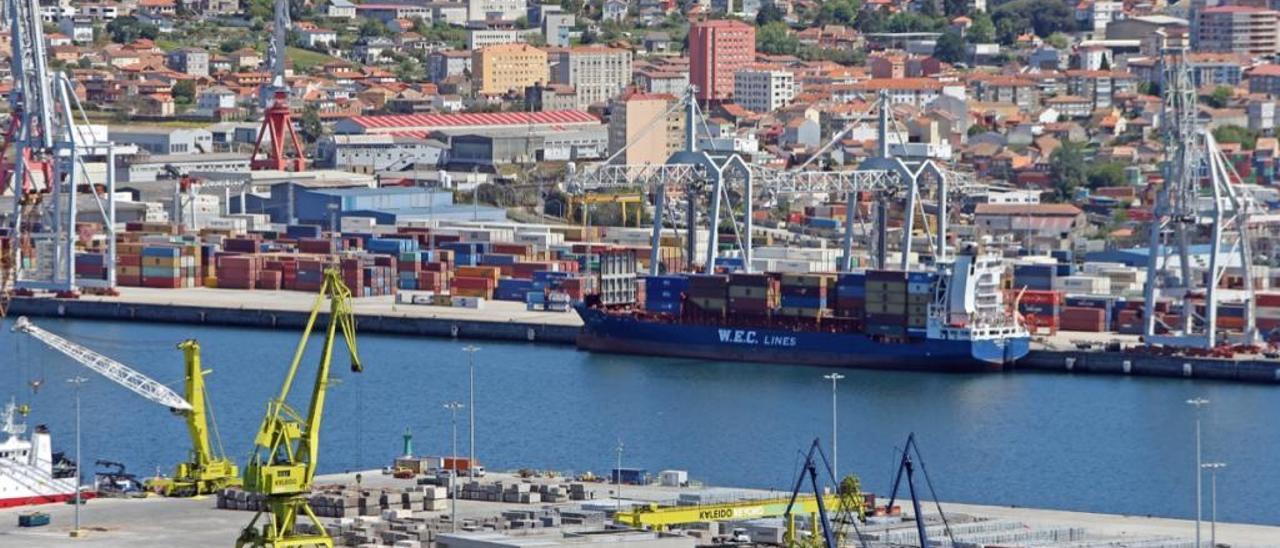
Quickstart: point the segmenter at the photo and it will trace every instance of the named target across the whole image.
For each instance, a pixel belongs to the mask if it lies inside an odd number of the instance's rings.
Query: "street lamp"
[[[837,401],[837,382],[845,377],[842,374],[834,372],[824,376],[824,379],[830,380],[832,387],[832,461],[831,466],[834,479],[838,493],[841,479],[838,473],[838,424]]]
[[[474,401],[475,391],[474,374],[475,370],[474,357],[479,348],[473,345],[467,345],[461,349],[468,354],[469,380],[469,390],[470,394],[469,401],[469,443],[470,447],[469,454],[469,467],[468,465],[469,478],[475,478],[475,472],[476,460],[475,453],[475,405]]]
[[[80,526],[80,513],[82,504],[81,485],[82,478],[81,469],[82,465],[81,448],[81,387],[89,379],[77,376],[66,380],[74,386],[75,398],[75,461],[76,471],[74,499],[75,503],[74,514],[74,526],[69,536],[79,538],[84,534]]]
[[[449,473],[449,489],[451,500],[451,524],[452,532],[457,532],[457,495],[455,487],[455,478],[457,474],[457,411],[464,407],[460,402],[454,401],[444,403],[444,408],[451,412],[452,432],[452,446],[451,455],[453,466]]]
[[[616,508],[620,511],[622,503],[622,492],[621,488],[622,484],[622,458],[624,445],[620,438],[619,437],[616,448],[617,458],[617,466],[614,473],[615,477],[615,481],[617,505]]]
[[[1198,397],[1185,402],[1195,408],[1195,433],[1196,455],[1196,548],[1202,548],[1201,537],[1202,507],[1202,472],[1201,435],[1201,408],[1210,403],[1208,399]]]
[[[1211,473],[1211,548],[1217,548],[1216,537],[1216,477],[1219,470],[1226,467],[1226,463],[1217,462],[1212,463],[1205,463],[1201,465],[1202,469],[1208,469]]]

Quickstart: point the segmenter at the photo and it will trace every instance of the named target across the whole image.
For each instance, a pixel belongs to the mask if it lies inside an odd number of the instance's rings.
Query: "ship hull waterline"
[[[578,349],[596,352],[725,361],[735,361],[848,368],[950,372],[998,372],[1010,367],[1029,351],[1029,339],[1021,337],[980,341],[915,339],[905,342],[882,342],[859,333],[830,333],[733,326],[698,325],[643,321],[624,316],[613,316],[597,310],[579,310],[585,324],[577,339]]]

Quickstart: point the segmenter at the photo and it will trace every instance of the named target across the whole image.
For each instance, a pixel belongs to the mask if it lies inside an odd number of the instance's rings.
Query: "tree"
[[[1063,33],[1059,32],[1054,32],[1045,38],[1045,42],[1051,46],[1059,50],[1067,49],[1070,45],[1071,40],[1070,37]]]
[[[1111,64],[1109,58],[1104,54],[1101,59],[1099,67],[1099,70],[1104,71],[1111,71]]]
[[[762,27],[770,23],[782,21],[785,14],[771,1],[766,1],[757,13],[756,20],[757,27]]]
[[[1010,44],[1021,34],[1030,31],[1041,37],[1047,37],[1056,32],[1072,32],[1076,25],[1073,11],[1066,2],[1058,0],[1013,0],[1004,3],[993,9],[991,16],[1001,43]]]
[[[1056,197],[1061,201],[1071,199],[1077,189],[1087,184],[1083,146],[1069,141],[1065,141],[1050,155],[1049,164],[1051,181],[1054,187]]]
[[[944,13],[949,17],[966,16],[970,16],[969,8],[970,4],[968,0],[944,0]]]
[[[307,104],[302,113],[300,120],[300,132],[307,143],[313,143],[319,140],[324,134],[324,126],[319,116],[318,107],[314,104]]]
[[[377,20],[373,19],[367,19],[359,26],[359,36],[366,38],[373,37],[382,37],[387,35],[391,32],[384,24]]]
[[[410,57],[405,57],[399,61],[394,71],[397,78],[400,82],[407,83],[420,81],[424,79],[424,71],[422,66],[417,60]]]
[[[1215,108],[1225,108],[1234,93],[1233,88],[1228,86],[1216,86],[1211,95],[1206,98],[1206,104]]]
[[[106,30],[113,42],[123,44],[130,43],[140,38],[153,40],[159,35],[159,30],[155,25],[142,22],[131,15],[114,19],[106,25]]]
[[[88,57],[80,57],[77,62],[77,67],[81,69],[88,69],[92,67],[92,60]]]
[[[1255,148],[1257,139],[1259,135],[1256,131],[1243,127],[1232,125],[1226,125],[1214,129],[1213,135],[1216,140],[1221,143],[1239,143],[1244,150],[1252,150]]]
[[[887,18],[883,10],[876,8],[861,10],[855,19],[854,26],[857,30],[863,33],[875,33],[884,32],[887,27]]]
[[[971,17],[972,23],[966,33],[966,37],[969,42],[977,44],[984,43],[992,43],[995,39],[995,28],[990,15],[985,12],[979,12]]]
[[[172,94],[176,103],[183,104],[189,104],[193,102],[195,98],[195,85],[193,80],[182,80],[173,85]]]
[[[793,55],[798,53],[800,49],[799,40],[792,34],[786,24],[781,22],[771,22],[759,28],[756,37],[758,50],[770,54],[784,54]]]
[[[861,4],[860,0],[831,0],[823,2],[815,19],[815,24],[843,24],[848,25],[853,23],[858,16],[861,8]]]
[[[1087,181],[1090,189],[1096,189],[1102,187],[1109,187],[1122,186],[1126,183],[1125,170],[1125,165],[1118,162],[1091,163],[1087,169]]]
[[[941,61],[954,64],[964,60],[966,56],[966,45],[964,40],[956,30],[949,30],[937,40],[933,56]]]

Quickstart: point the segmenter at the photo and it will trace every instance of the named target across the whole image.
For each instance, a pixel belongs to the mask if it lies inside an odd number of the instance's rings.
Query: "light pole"
[[[832,389],[832,459],[831,468],[838,493],[841,481],[838,472],[838,424],[837,401],[837,382],[845,377],[842,374],[834,372],[823,377],[831,381]]]
[[[469,478],[474,478],[476,462],[475,458],[475,410],[474,395],[475,397],[474,354],[480,349],[473,345],[467,345],[461,349],[468,354],[469,380],[469,390],[470,394],[469,403],[469,443],[470,447],[469,454],[469,460],[468,473]]]
[[[1226,467],[1226,463],[1217,462],[1212,463],[1205,463],[1201,465],[1203,469],[1208,469],[1211,473],[1211,548],[1217,548],[1216,537],[1216,477],[1219,470]]]
[[[615,471],[615,481],[617,504],[617,509],[620,511],[622,503],[622,492],[621,488],[622,484],[622,458],[624,445],[620,438],[619,437],[616,448],[617,458],[617,465]]]
[[[451,412],[452,432],[452,446],[451,455],[453,466],[449,474],[449,489],[451,500],[451,524],[452,532],[457,532],[457,495],[455,487],[455,479],[457,475],[457,411],[465,406],[459,402],[455,401],[451,401],[444,404],[444,408]]]
[[[88,379],[78,376],[66,380],[74,386],[75,398],[75,437],[76,471],[74,499],[75,503],[74,514],[74,526],[69,536],[78,538],[83,535],[80,525],[80,512],[82,504],[81,485],[82,476],[81,471],[82,462],[81,451],[81,387]]]
[[[1186,403],[1194,407],[1195,411],[1196,479],[1196,548],[1202,548],[1201,535],[1202,509],[1202,470],[1201,435],[1201,408],[1208,404],[1210,400],[1200,397],[1185,401]]]

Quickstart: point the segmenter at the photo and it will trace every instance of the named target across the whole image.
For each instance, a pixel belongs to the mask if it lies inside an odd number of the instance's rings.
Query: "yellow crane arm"
[[[192,444],[192,457],[197,465],[202,468],[208,465],[214,457],[208,434],[207,403],[200,353],[199,343],[194,338],[179,343],[178,348],[182,350],[184,355],[185,389],[188,401],[192,408],[187,413],[187,424]]]

